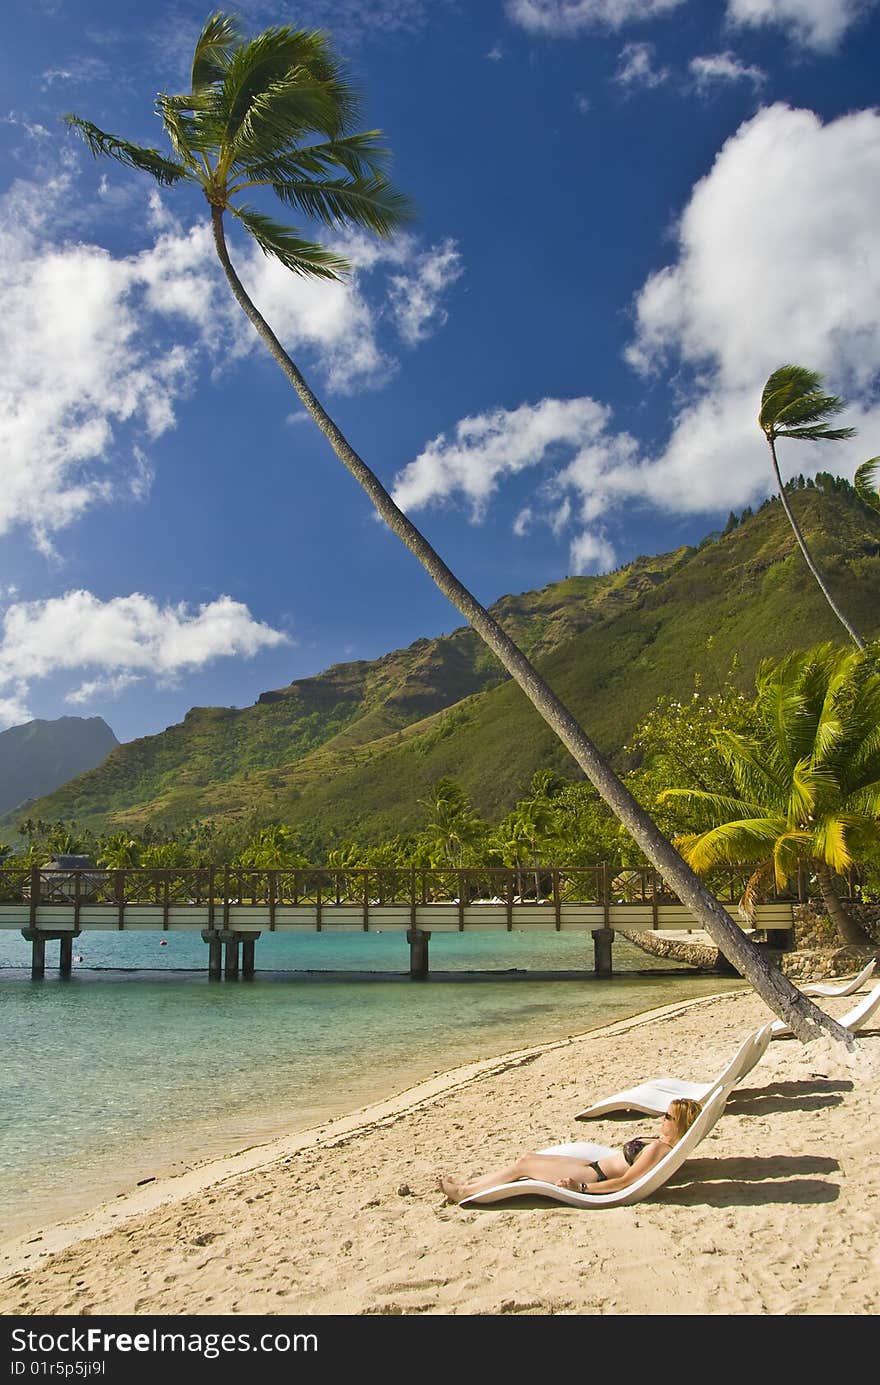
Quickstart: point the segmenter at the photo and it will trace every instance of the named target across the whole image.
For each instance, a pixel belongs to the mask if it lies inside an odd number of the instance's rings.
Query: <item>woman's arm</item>
[[[624,1189],[637,1181],[669,1153],[671,1147],[658,1139],[645,1146],[625,1174],[597,1182],[591,1182],[586,1185],[586,1191],[591,1194],[608,1194]],[[580,1187],[569,1180],[565,1184],[577,1191],[583,1191]]]

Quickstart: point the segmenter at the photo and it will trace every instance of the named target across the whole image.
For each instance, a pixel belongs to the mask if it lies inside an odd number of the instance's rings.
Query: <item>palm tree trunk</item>
[[[771,437],[769,444],[779,493],[783,508],[806,563],[822,592],[829,606],[836,617],[843,626],[859,650],[864,650],[866,644],[855,630],[834,600],[820,571],[810,553],[805,540],[789,503],[782,480],[775,449],[775,443]]]
[[[871,946],[871,941],[856,922],[851,919],[834,889],[832,874],[826,863],[818,861],[815,864],[820,891],[825,907],[842,943],[846,945],[866,947]]]
[[[327,438],[336,455],[362,487],[387,525],[416,556],[445,596],[459,610],[501,662],[647,856],[705,930],[776,1015],[786,1022],[800,1040],[807,1042],[824,1029],[837,1040],[851,1044],[851,1035],[798,991],[747,939],[613,772],[610,765],[534,667],[496,621],[456,577],[397,505],[365,462],[357,454],[310,389],[305,380],[243,288],[230,261],[225,239],[221,207],[212,206],[212,226],[216,250],[233,295],[296,392],[302,404]]]

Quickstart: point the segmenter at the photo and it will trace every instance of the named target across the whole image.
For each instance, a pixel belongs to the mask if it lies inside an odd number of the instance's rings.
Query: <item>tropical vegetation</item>
[[[705,871],[723,862],[752,862],[756,866],[743,901],[747,911],[768,883],[783,889],[804,869],[815,873],[827,912],[844,944],[865,944],[869,940],[846,912],[835,887],[835,878],[846,875],[857,863],[880,864],[880,673],[876,656],[822,645],[763,666],[758,677],[753,729],[718,729],[712,734],[722,772],[714,775],[716,785],[668,788],[661,792],[661,799],[683,804],[710,820],[711,826],[679,836],[676,843],[696,870]]]

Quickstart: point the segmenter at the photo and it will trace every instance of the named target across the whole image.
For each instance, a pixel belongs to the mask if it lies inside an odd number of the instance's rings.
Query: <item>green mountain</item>
[[[335,665],[323,673],[262,695],[254,706],[242,709],[198,708],[163,733],[118,746],[99,766],[31,806],[34,817],[74,819],[102,831],[156,820],[171,827],[190,821],[252,814],[295,825],[315,854],[344,838],[375,842],[420,824],[425,814],[418,801],[439,777],[452,774],[468,791],[479,814],[496,820],[521,796],[535,770],[546,765],[576,778],[574,762],[468,626],[436,639],[426,639],[374,661]],[[724,536],[711,535],[698,547],[638,560],[604,577],[571,578],[538,591],[503,598],[492,608],[604,751],[621,765],[622,745],[659,694],[690,696],[698,674],[707,690],[718,686],[736,660],[736,680],[749,690],[759,660],[826,639],[845,638],[804,565],[778,502],[772,502]],[[806,489],[792,499],[808,541],[847,613],[867,636],[880,635],[880,521],[851,496]]]
[[[119,742],[110,727],[99,717],[86,718],[70,716],[51,720],[33,720],[0,732],[0,813],[12,810],[29,800],[49,793],[71,778],[98,765]]]

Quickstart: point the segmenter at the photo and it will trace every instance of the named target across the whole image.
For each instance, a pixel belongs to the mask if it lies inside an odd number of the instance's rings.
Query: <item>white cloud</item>
[[[824,125],[816,114],[778,104],[761,111],[725,143],[709,173],[695,187],[678,227],[678,262],[649,277],[637,300],[637,335],[630,357],[634,364],[652,368],[673,352],[692,362],[714,366],[726,386],[751,384],[787,358],[802,359],[814,368],[844,373],[851,385],[864,390],[873,378],[880,355],[880,259],[875,231],[880,213],[880,113],[861,111]]]
[[[823,372],[831,390],[853,401],[841,421],[860,430],[852,443],[785,444],[779,456],[786,475],[823,469],[849,475],[880,443],[880,256],[875,228],[880,220],[880,112],[860,111],[824,125],[814,113],[776,104],[757,113],[725,143],[708,174],[695,186],[679,223],[676,259],[648,279],[635,300],[636,326],[629,361],[651,379],[673,379],[669,440],[650,451],[626,432],[613,432],[610,409],[593,399],[551,400],[462,420],[451,435],[439,435],[397,478],[397,499],[404,509],[463,498],[479,521],[504,478],[532,467],[536,474],[534,494],[522,502],[513,530],[523,536],[535,522],[548,523],[558,537],[582,526],[571,545],[574,568],[614,566],[613,545],[601,526],[626,504],[682,514],[720,514],[760,498],[773,488],[768,451],[756,422],[760,393],[768,374],[789,360]]]
[[[603,534],[596,534],[589,531],[583,531],[570,544],[570,559],[573,573],[582,574],[589,571],[598,572],[605,572],[614,568],[618,559],[613,545],[607,541]]]
[[[33,715],[23,697],[13,696],[11,697],[0,697],[0,730],[23,724],[33,719]]]
[[[679,7],[686,0],[506,0],[506,12],[511,21],[530,32],[545,34],[551,37],[571,37],[585,30],[602,27],[615,30],[631,22],[646,21],[662,16]]]
[[[793,41],[819,52],[830,51],[837,47],[847,30],[875,4],[877,0],[728,0],[727,17],[734,25],[753,27],[769,25],[783,28]]]
[[[730,50],[720,53],[693,57],[689,64],[689,69],[694,77],[697,90],[705,94],[715,83],[731,83],[744,80],[751,81],[756,88],[766,80],[766,75],[762,69],[756,66],[743,64]]]
[[[451,438],[442,433],[394,478],[394,499],[403,510],[412,511],[462,496],[469,504],[474,522],[480,521],[502,478],[565,456],[607,446],[610,409],[587,397],[569,400],[545,399],[534,405],[524,405],[512,410],[499,409],[460,420]]]
[[[644,87],[650,89],[654,88],[666,82],[671,74],[667,67],[655,68],[653,64],[654,60],[654,46],[644,41],[625,44],[619,55],[619,66],[612,79],[618,84],[626,88]]]
[[[591,100],[585,95],[581,93],[575,93],[575,106],[580,115],[586,115],[591,110],[592,106]]]
[[[0,491],[0,534],[24,524],[44,551],[52,552],[52,536],[77,520],[90,507],[119,497],[144,499],[152,476],[142,445],[174,427],[177,408],[207,362],[226,367],[230,359],[263,349],[223,284],[207,223],[184,229],[153,190],[142,223],[152,242],[140,252],[119,259],[87,241],[58,241],[56,228],[76,198],[75,171],[68,168],[41,181],[18,181],[0,200],[0,360],[0,453],[4,460],[4,484]],[[439,295],[461,269],[452,241],[425,253],[413,237],[375,244],[353,235],[341,244],[355,267],[348,282],[330,285],[296,278],[252,244],[232,246],[242,278],[285,346],[316,369],[328,386],[346,392],[384,383],[397,365],[380,347],[377,334],[383,310],[400,313],[411,345],[445,321]],[[363,285],[372,273],[370,300]]]
[[[501,43],[495,43],[487,53],[486,58],[491,61],[496,62],[503,60],[505,53]]]
[[[221,657],[250,657],[262,650],[290,642],[288,636],[253,618],[245,605],[225,595],[192,611],[184,604],[160,607],[156,601],[139,593],[103,601],[85,590],[72,590],[57,598],[11,604],[4,612],[0,642],[0,689],[15,689],[9,706],[21,712],[28,685],[38,679],[74,671],[98,670],[98,675],[66,694],[69,702],[82,703],[95,696],[115,693],[141,678],[152,677],[160,684],[168,684],[182,673],[192,672]]]
[[[665,507],[682,511],[704,511],[747,502],[768,489],[766,447],[754,421],[763,380],[779,365],[793,359],[825,374],[833,390],[854,400],[847,419],[869,438],[880,431],[880,410],[876,405],[877,363],[880,358],[880,261],[875,233],[880,211],[880,113],[861,111],[824,125],[814,113],[775,104],[744,124],[722,148],[711,171],[696,186],[679,224],[677,262],[651,276],[636,299],[637,331],[628,357],[637,368],[650,373],[671,364],[684,365],[694,373],[692,397],[680,405],[668,445],[657,458],[630,475],[631,486]],[[850,474],[873,442],[787,446],[785,465],[792,471],[828,468]],[[628,477],[618,474],[614,482],[624,490]]]
[[[75,705],[91,704],[98,699],[108,699],[116,697],[133,684],[142,681],[143,675],[123,673],[122,674],[85,681],[78,687],[65,695],[65,702]]]
[[[402,338],[409,346],[415,346],[445,324],[448,315],[440,300],[444,292],[462,276],[463,268],[460,254],[454,240],[447,239],[415,258],[412,272],[392,276],[389,281],[389,294],[392,314]]]

